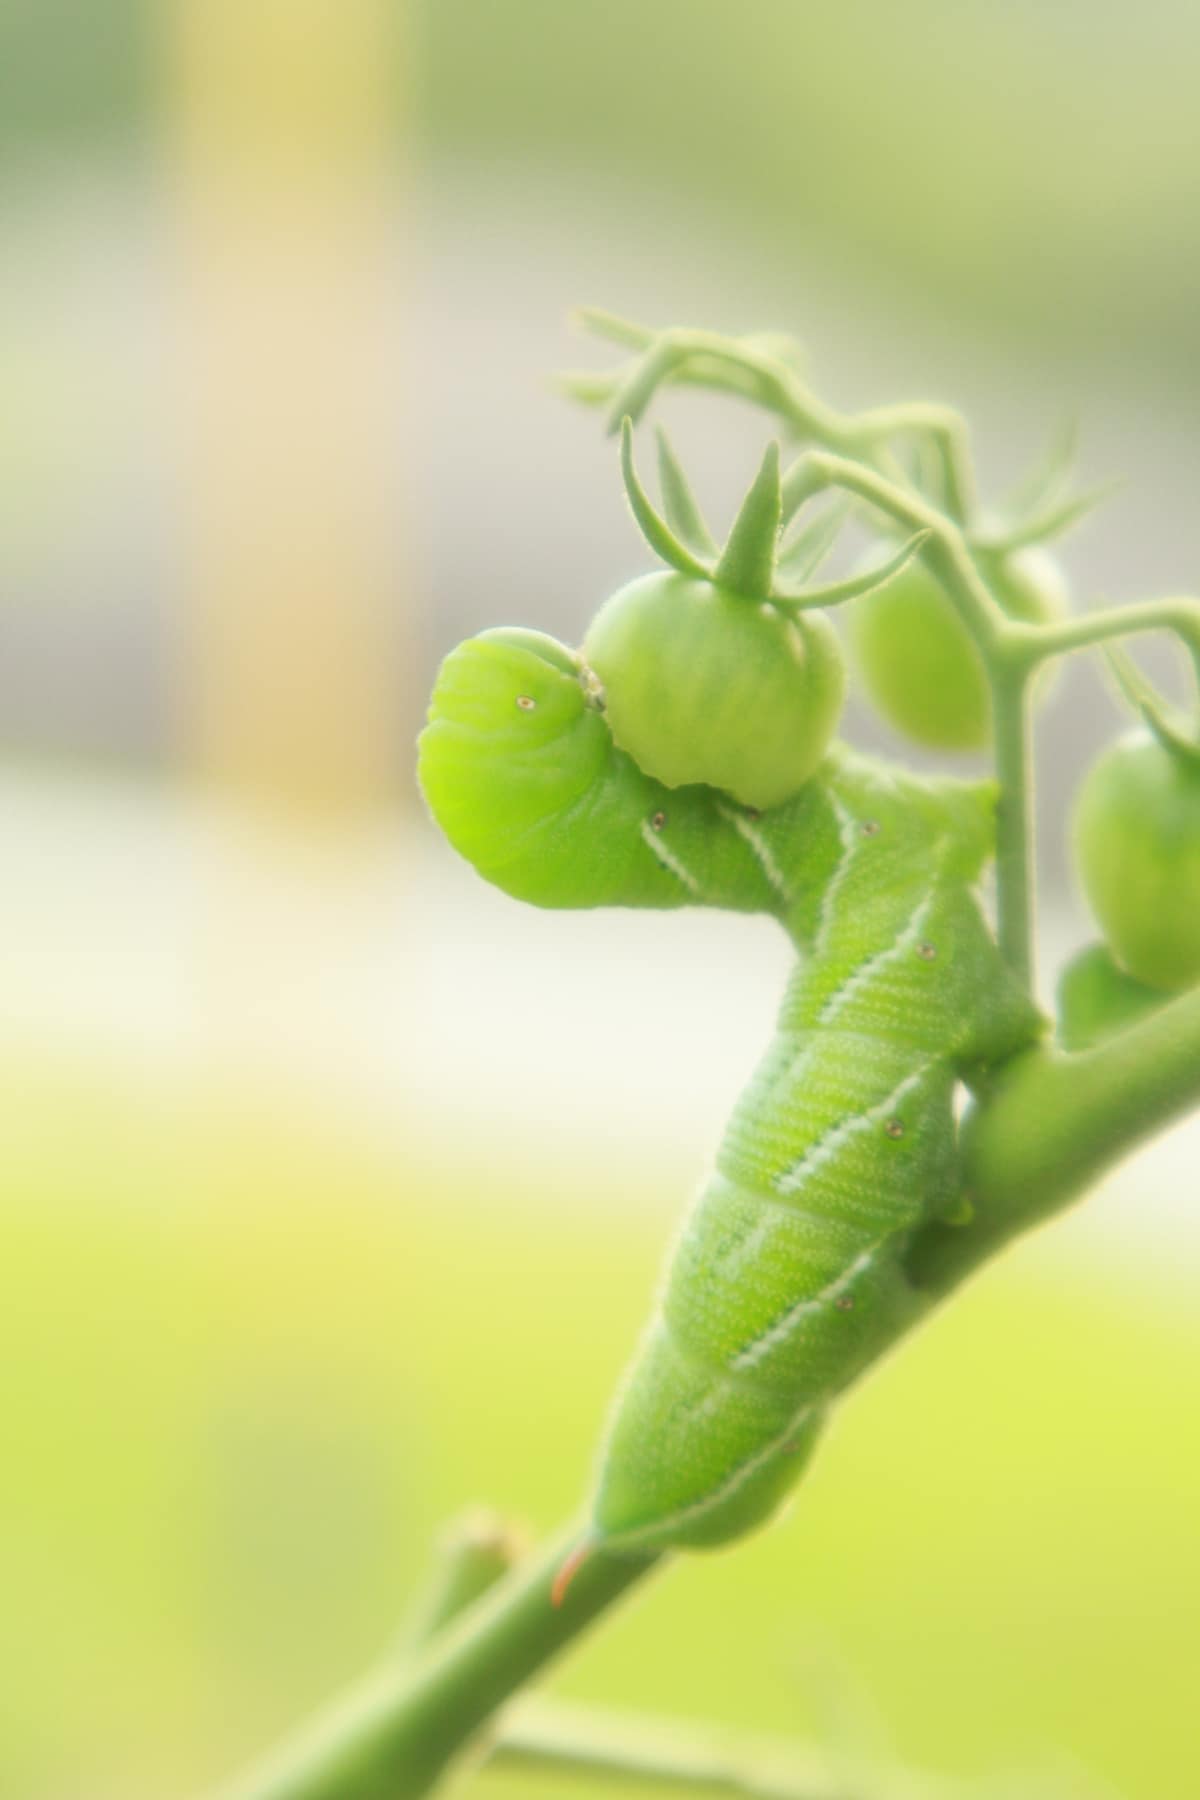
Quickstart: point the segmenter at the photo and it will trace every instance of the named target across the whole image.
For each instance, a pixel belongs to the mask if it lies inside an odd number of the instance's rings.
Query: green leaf
[[[653,505],[639,481],[634,464],[632,420],[627,416],[623,419],[621,427],[621,470],[627,496],[635,518],[648,543],[662,559],[682,573],[712,580],[712,574],[709,566],[694,556],[680,541]]]
[[[826,607],[855,599],[882,587],[897,575],[919,552],[932,533],[927,529],[912,536],[888,561],[858,575],[840,581],[794,593],[773,592],[770,597],[775,603],[798,610]]]
[[[1105,651],[1106,661],[1120,695],[1133,711],[1140,716],[1164,748],[1200,765],[1200,732],[1186,720],[1180,712],[1162,697],[1126,652],[1114,646],[1106,646]]]
[[[717,546],[707,526],[686,476],[664,429],[659,427],[656,434],[660,485],[666,519],[681,540],[693,551],[708,557],[717,556]]]
[[[773,578],[782,510],[779,444],[773,440],[768,446],[757,474],[742,503],[715,571],[715,579],[718,584],[740,594],[765,598],[769,595]]]

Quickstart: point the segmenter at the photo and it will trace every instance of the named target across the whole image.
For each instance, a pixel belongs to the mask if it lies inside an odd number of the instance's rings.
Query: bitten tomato
[[[1084,890],[1117,961],[1137,980],[1169,993],[1200,981],[1200,756],[1171,746],[1147,730],[1139,730],[1120,740],[1103,754],[1085,778],[1075,810],[1074,839]]]
[[[924,565],[914,561],[888,584],[851,607],[850,630],[852,647],[871,698],[891,724],[922,744],[951,751],[984,748],[991,737],[990,698],[983,664],[946,591]],[[1046,623],[1066,610],[1066,588],[1057,563],[1042,549],[1027,549],[1003,559],[980,556],[980,568],[1008,615],[1027,623]]]
[[[798,615],[768,601],[735,593],[712,582],[672,571],[652,574],[627,584],[604,605],[590,626],[584,645],[585,662],[603,686],[607,719],[616,742],[648,774],[672,787],[701,782],[726,791],[745,804],[762,810],[788,799],[808,780],[825,754],[844,703],[844,664],[835,632],[820,611]]]

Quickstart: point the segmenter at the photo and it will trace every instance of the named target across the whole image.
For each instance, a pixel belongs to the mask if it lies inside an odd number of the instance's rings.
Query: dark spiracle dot
[[[904,1135],[905,1129],[903,1122],[896,1117],[888,1121],[885,1127],[886,1134],[893,1140],[901,1139]]]
[[[521,710],[528,711],[534,710],[536,706],[536,700],[531,696],[522,694],[517,696],[516,704]]]
[[[928,942],[921,942],[917,947],[917,953],[920,958],[926,961],[931,961],[935,959],[937,955],[937,951],[935,946]]]
[[[762,815],[761,809],[748,805],[745,809],[745,816],[751,821],[756,821],[760,819]]]
[[[837,1297],[834,1304],[837,1309],[842,1311],[847,1312],[853,1309],[855,1303],[853,1295],[846,1294]]]
[[[872,837],[879,834],[881,828],[879,822],[874,820],[869,820],[862,822],[860,829],[862,837]]]
[[[666,824],[667,817],[665,812],[660,810],[653,814],[650,822],[653,830],[660,833]]]

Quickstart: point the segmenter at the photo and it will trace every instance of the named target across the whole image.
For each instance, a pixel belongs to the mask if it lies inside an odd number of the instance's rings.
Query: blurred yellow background
[[[478,1498],[549,1530],[579,1501],[605,1404],[644,1315],[664,1242],[768,1029],[787,958],[767,928],[741,920],[527,915],[454,862],[420,814],[411,746],[437,657],[466,631],[511,619],[577,638],[600,598],[639,565],[609,445],[545,380],[581,351],[563,317],[580,300],[654,320],[798,331],[820,389],[845,406],[928,393],[965,407],[994,490],[1076,409],[1084,420],[1085,474],[1128,483],[1067,554],[1080,604],[1198,586],[1193,490],[1200,419],[1200,130],[1193,95],[1200,17],[1187,5],[863,0],[826,10],[772,0],[402,5],[401,0],[13,0],[0,61],[0,729],[5,928],[0,938],[1,1793],[31,1800],[152,1800],[204,1790],[388,1646],[441,1521]],[[1009,1256],[847,1404],[786,1524],[730,1555],[688,1561],[568,1660],[554,1682],[572,1696],[769,1729],[1060,1794],[1191,1800],[1200,1763],[1200,1364],[1197,1130],[1186,1126],[1125,1167],[1080,1214]],[[1082,766],[1119,722],[1092,675],[1072,670],[1041,728],[1046,977],[1089,928],[1065,870],[1063,810]],[[671,402],[680,443],[719,519],[753,462],[763,423],[696,396]]]

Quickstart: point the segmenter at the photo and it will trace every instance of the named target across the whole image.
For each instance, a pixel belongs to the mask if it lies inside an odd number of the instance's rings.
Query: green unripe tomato
[[[895,727],[924,745],[951,750],[980,749],[991,740],[991,706],[984,666],[948,595],[936,578],[920,561],[913,561],[884,587],[855,603],[851,610],[851,641],[863,678],[878,709]],[[1014,619],[1034,624],[1049,622],[1066,610],[1066,590],[1057,564],[1044,551],[1029,548],[1003,559],[979,555],[980,569],[1005,611]]]
[[[667,571],[640,578],[620,590],[601,608],[586,636],[583,656],[604,689],[607,718],[614,738],[644,772],[672,787],[701,783],[724,790],[748,806],[764,810],[789,798],[810,778],[825,754],[844,703],[844,663],[833,627],[817,612],[798,617],[771,603],[748,598],[698,578]]]
[[[1085,778],[1076,806],[1074,824],[1075,847],[1085,893],[1117,961],[1139,981],[1169,993],[1200,981],[1200,759],[1166,746],[1150,732],[1139,730],[1120,740],[1103,754]]]
[[[1082,951],[1062,970],[1057,989],[1060,1043],[1070,1052],[1088,1050],[1166,1003],[1163,993],[1135,979],[1116,964],[1107,945],[1094,943]]]

